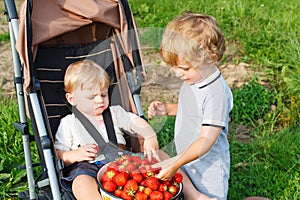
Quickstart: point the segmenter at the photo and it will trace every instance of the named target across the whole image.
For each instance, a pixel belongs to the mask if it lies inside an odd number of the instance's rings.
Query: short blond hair
[[[104,69],[97,64],[93,61],[89,60],[81,60],[83,61],[78,61],[73,63],[69,65],[66,71],[64,78],[64,88],[67,93],[72,92],[78,88],[83,89],[89,89],[102,90],[109,87],[110,83],[110,79],[109,76]]]
[[[162,57],[167,64],[171,66],[177,66],[178,60],[184,60],[189,63],[193,66],[198,68],[205,64],[214,64],[221,59],[225,50],[225,40],[223,35],[214,17],[207,15],[190,13],[186,13],[182,15],[175,18],[169,22],[163,35],[161,46],[161,53]]]

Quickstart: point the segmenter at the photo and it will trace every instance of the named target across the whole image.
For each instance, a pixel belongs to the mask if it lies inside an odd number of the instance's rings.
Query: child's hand
[[[152,136],[154,137],[145,138],[144,143],[144,147],[143,145],[144,151],[145,156],[147,156],[149,161],[151,161],[151,157],[153,157],[158,160],[160,160],[157,154],[157,150],[159,149],[159,145],[157,139],[157,137],[156,136]]]
[[[178,169],[174,163],[177,161],[178,157],[176,156],[162,161],[151,166],[154,168],[161,168],[160,172],[156,175],[157,178],[163,180],[163,181],[168,180],[170,180],[174,175]]]
[[[159,101],[154,101],[149,105],[148,110],[148,116],[150,119],[154,116],[163,116],[167,114],[166,108],[164,103],[163,103]]]
[[[94,144],[89,144],[82,146],[75,150],[74,153],[76,153],[77,161],[77,162],[86,161],[94,161],[97,156],[99,152],[99,148],[98,145]]]

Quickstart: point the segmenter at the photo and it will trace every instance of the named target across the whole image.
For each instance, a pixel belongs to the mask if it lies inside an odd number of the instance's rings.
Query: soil
[[[155,52],[149,53],[150,52],[144,53],[143,58],[146,74],[142,87],[140,97],[144,107],[154,100],[161,100],[167,102],[177,102],[177,95],[182,82],[175,77],[173,72],[161,60],[159,54]],[[14,78],[14,72],[13,61],[11,51],[11,46],[9,42],[4,42],[0,44],[0,90],[3,96],[13,96],[15,93],[13,80]],[[236,65],[228,63],[219,67],[225,79],[232,88],[241,86],[250,79],[254,72],[247,63],[240,63]],[[231,130],[236,133],[236,138],[241,141],[249,143],[251,130],[247,127],[237,124],[231,124],[232,129]],[[1,16],[0,34],[8,32],[8,29],[5,16]],[[16,1],[19,6],[21,1]]]

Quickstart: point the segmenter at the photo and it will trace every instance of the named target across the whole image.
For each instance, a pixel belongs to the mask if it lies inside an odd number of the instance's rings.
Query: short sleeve
[[[71,119],[71,115],[69,115],[64,118],[61,119],[58,129],[55,136],[55,144],[54,142],[55,149],[64,151],[68,151],[71,150],[72,142],[72,138],[71,129],[72,131],[71,125],[72,123]]]
[[[131,132],[131,127],[134,119],[138,117],[136,114],[129,112],[124,109],[120,106],[112,106],[110,107],[112,115],[112,116],[114,123],[114,125],[118,127]]]
[[[216,84],[212,84],[211,87],[208,87],[208,93],[207,97],[204,102],[203,107],[203,120],[202,125],[208,125],[219,126],[224,128],[228,122],[227,121],[229,114],[230,111],[232,107],[232,96],[230,90],[227,89],[226,85],[221,84],[221,82],[216,82]]]

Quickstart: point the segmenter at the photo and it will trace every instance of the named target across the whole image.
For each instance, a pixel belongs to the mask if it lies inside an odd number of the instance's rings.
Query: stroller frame
[[[23,73],[24,61],[21,61],[20,56],[16,48],[16,41],[19,36],[19,20],[15,2],[12,0],[4,0],[6,12],[10,35],[10,40],[12,49],[12,53],[14,68],[14,80],[20,121],[14,123],[15,129],[19,131],[22,135],[25,160],[25,166],[27,174],[28,190],[20,194],[20,198],[37,199],[46,199],[50,198],[57,199],[62,199],[62,188],[60,187],[58,170],[62,169],[63,165],[60,160],[57,159],[54,151],[52,142],[53,138],[49,134],[49,127],[47,127],[47,122],[40,106],[41,98],[39,93],[40,87],[37,81],[32,78],[29,92],[26,92],[24,88],[24,77]],[[126,75],[130,91],[136,107],[136,111],[139,116],[144,117],[139,98],[139,94],[141,86],[141,78],[142,64],[139,51],[132,51],[135,68],[126,65],[130,62],[126,57],[124,52],[121,52],[121,60],[127,64],[124,65]],[[32,164],[32,157],[30,147],[30,142],[35,140],[42,147],[42,159],[40,155],[40,159],[44,160],[45,168],[43,173],[47,173],[46,179],[38,180],[42,177],[38,177],[36,181],[33,168],[36,164]],[[28,107],[33,126],[34,132],[39,134],[34,134],[34,138],[30,134],[27,116],[26,107]],[[132,15],[126,0],[119,0],[125,8],[126,17]],[[27,0],[27,20],[30,20],[32,5],[32,0]],[[131,38],[134,46],[139,47],[137,35],[133,34]],[[29,65],[33,65],[33,61],[32,50],[28,49]],[[50,187],[51,194],[49,198],[42,188],[49,188]],[[133,28],[133,20],[129,18],[130,27]],[[30,35],[31,25],[29,22],[29,33]],[[32,42],[30,37],[27,42]],[[28,44],[29,49],[32,46]],[[135,73],[132,72],[135,69]]]

